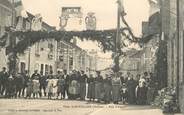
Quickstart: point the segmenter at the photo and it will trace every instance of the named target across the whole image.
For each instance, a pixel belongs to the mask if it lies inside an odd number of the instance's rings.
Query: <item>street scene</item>
[[[184,0],[107,0],[90,0],[86,1],[82,0],[21,0],[0,0],[0,115],[8,115],[13,114],[17,115],[30,114],[61,114],[72,115],[70,114],[83,115],[119,114],[128,115],[180,115],[184,114],[184,58],[183,50],[184,26]]]

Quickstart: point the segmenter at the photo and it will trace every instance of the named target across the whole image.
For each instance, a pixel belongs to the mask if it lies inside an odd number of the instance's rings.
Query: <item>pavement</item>
[[[51,100],[41,99],[43,100],[37,99],[0,99],[0,115],[57,115],[55,114],[62,115],[164,115],[160,109],[151,107],[152,106],[148,106],[128,105],[119,105],[109,104],[107,105],[103,104],[91,103],[84,101],[79,101],[59,100]],[[181,114],[176,114],[179,115],[183,115]],[[172,115],[174,114],[170,114],[168,115]]]

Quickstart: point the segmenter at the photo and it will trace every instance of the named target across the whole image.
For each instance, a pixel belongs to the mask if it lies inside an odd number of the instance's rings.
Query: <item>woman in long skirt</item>
[[[106,104],[109,104],[111,100],[111,96],[112,86],[111,77],[106,74],[106,78],[104,80],[104,100]]]
[[[128,79],[127,83],[128,97],[128,103],[131,104],[135,104],[136,102],[136,98],[135,91],[137,84],[135,80],[134,81],[132,74]]]
[[[33,98],[38,98],[38,97],[40,90],[40,84],[38,79],[34,79],[33,82]]]
[[[101,76],[99,71],[97,71],[97,77],[95,79],[95,100],[96,98],[98,103],[99,101],[100,103],[102,95],[103,91],[102,93],[103,89],[103,77]]]
[[[89,78],[87,80],[88,85],[88,89],[87,98],[89,98],[89,101],[93,100],[94,102],[95,96],[95,84],[94,79],[92,73]]]
[[[118,103],[120,99],[120,93],[121,85],[122,85],[120,77],[116,74],[114,75],[116,76],[112,78],[112,99],[114,104],[118,104]]]
[[[72,76],[71,74],[70,80],[71,80],[69,84],[69,88],[70,98],[73,99],[77,99],[80,95],[80,90],[79,77],[78,73],[74,70]]]
[[[57,83],[58,81],[57,76],[54,76],[53,83],[53,96],[54,98],[57,94],[57,90],[58,88]]]
[[[147,103],[147,94],[148,88],[146,86],[146,82],[140,80],[139,83],[139,84],[136,89],[137,103],[137,104],[142,105],[148,104]]]
[[[54,85],[53,81],[52,76],[49,76],[49,79],[47,79],[47,86],[46,91],[48,95],[48,99],[51,99],[53,95],[53,88],[54,86],[53,83]]]

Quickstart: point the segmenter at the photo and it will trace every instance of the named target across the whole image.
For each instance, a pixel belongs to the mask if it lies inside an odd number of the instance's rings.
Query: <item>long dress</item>
[[[31,97],[31,94],[33,90],[33,82],[31,80],[27,82],[26,97]]]
[[[147,94],[148,88],[145,86],[142,87],[138,86],[137,89],[137,104],[143,105],[147,103]]]
[[[40,85],[39,80],[33,80],[33,93],[39,93],[40,89],[39,90]]]
[[[135,91],[136,87],[136,83],[137,85],[136,81],[135,81],[132,79],[131,79],[127,81],[127,85],[128,95],[128,103],[131,104],[135,104],[136,100],[136,98],[135,94],[136,90]]]
[[[91,99],[95,99],[95,85],[94,78],[92,76],[90,79],[89,77],[87,81],[88,85],[88,89],[87,98]]]
[[[95,98],[99,101],[100,101],[102,96],[103,90],[103,80],[102,76],[99,76],[95,78]]]
[[[116,77],[112,78],[112,98],[113,102],[117,104],[120,99],[120,93],[121,83],[121,79],[119,77]]]
[[[75,99],[79,96],[80,92],[80,88],[79,79],[77,75],[76,74],[72,74],[70,79],[69,88],[70,97],[73,99]]]
[[[58,79],[53,79],[53,96],[55,96],[57,92],[58,86],[57,85]]]
[[[47,79],[47,85],[46,92],[52,94],[53,94],[53,79]]]
[[[112,85],[111,78],[107,78],[105,79],[104,80],[104,101],[107,103],[109,103],[111,99],[111,97]]]
[[[85,74],[83,75],[81,75],[79,79],[80,83],[80,98],[83,100],[85,100],[86,92],[86,87],[87,75]]]

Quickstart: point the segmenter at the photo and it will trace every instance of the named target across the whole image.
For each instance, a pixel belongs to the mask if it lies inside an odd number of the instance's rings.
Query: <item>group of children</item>
[[[55,97],[59,98],[57,97],[61,96],[61,100],[64,96],[63,97],[64,91],[64,87],[65,81],[63,77],[58,77],[60,78],[50,76],[46,81],[47,82],[46,89],[45,91],[40,88],[40,83],[38,78],[30,79],[29,80],[27,84],[27,88],[26,92],[27,96],[25,97],[30,98],[31,98],[32,93],[33,94],[33,98],[36,98],[41,97],[43,90],[45,95],[45,97],[47,93],[48,99],[52,99],[50,98]]]

